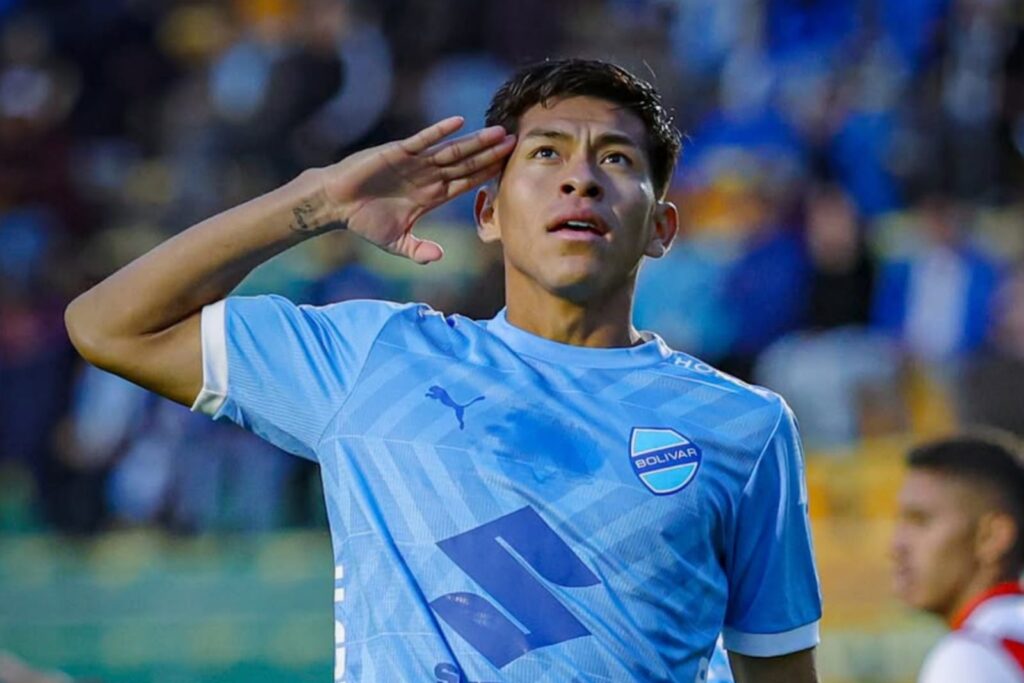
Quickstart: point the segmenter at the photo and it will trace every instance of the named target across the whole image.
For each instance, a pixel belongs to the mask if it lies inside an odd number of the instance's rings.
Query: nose
[[[906,532],[903,524],[897,523],[893,530],[892,534],[889,540],[888,549],[888,555],[891,560],[897,561],[905,557],[907,550]]]
[[[597,200],[603,199],[604,191],[602,185],[588,162],[578,162],[570,168],[568,176],[563,181],[560,188],[562,194],[566,196],[573,196]]]

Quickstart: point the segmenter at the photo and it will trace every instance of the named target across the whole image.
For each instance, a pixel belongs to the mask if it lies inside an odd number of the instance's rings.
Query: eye
[[[557,152],[553,147],[547,146],[541,146],[529,153],[529,158],[554,159],[558,156]]]
[[[633,163],[631,158],[624,153],[620,152],[611,152],[602,157],[602,163],[610,163],[616,165],[622,165],[631,166]]]

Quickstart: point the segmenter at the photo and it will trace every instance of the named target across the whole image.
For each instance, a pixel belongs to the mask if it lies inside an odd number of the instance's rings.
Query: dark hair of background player
[[[992,508],[1008,515],[1013,519],[1017,530],[1016,541],[1007,556],[1004,568],[1011,579],[1016,579],[1024,569],[1024,454],[1020,442],[1010,435],[994,432],[986,432],[947,438],[922,445],[907,453],[907,464],[911,469],[924,470],[941,474],[979,488]]]

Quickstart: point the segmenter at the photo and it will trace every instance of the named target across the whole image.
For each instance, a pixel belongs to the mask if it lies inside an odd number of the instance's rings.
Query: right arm
[[[328,168],[308,170],[278,189],[201,222],[150,251],[76,298],[67,309],[65,318],[71,341],[86,360],[180,403],[191,406],[203,384],[199,313],[205,305],[224,298],[253,268],[299,242],[332,229],[346,228],[390,252],[424,264],[442,258],[440,245],[414,237],[410,229],[425,212],[497,175],[515,142],[499,128],[489,128],[450,142],[440,142],[463,124],[458,117],[440,122],[409,138],[359,152]]]

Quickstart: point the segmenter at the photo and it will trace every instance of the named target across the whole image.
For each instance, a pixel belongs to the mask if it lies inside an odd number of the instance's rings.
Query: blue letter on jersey
[[[541,583],[524,567],[523,562],[547,581],[565,587],[582,587],[596,585],[601,582],[558,535],[530,506],[519,510],[463,533],[439,542],[438,546],[526,629],[525,633],[485,598],[471,593],[450,593],[432,601],[431,606],[446,622],[495,666],[499,668],[532,650],[591,634],[584,625]]]

